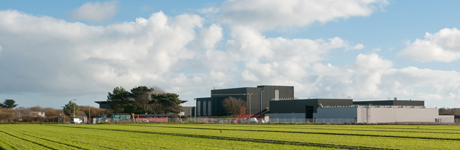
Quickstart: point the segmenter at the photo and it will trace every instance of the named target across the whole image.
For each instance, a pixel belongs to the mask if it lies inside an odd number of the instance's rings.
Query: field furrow
[[[12,125],[0,125],[0,148],[7,149],[117,149],[204,149],[290,149],[460,149],[460,126],[437,126],[427,125],[423,126],[411,125],[297,125],[265,124],[267,125],[252,124],[147,124],[139,123],[137,124],[110,124],[88,125],[55,124],[41,125],[26,124]]]

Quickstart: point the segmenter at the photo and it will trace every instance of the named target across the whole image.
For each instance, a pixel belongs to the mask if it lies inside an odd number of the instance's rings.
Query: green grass
[[[460,149],[460,126],[434,125],[261,125],[223,124],[114,124],[90,125],[48,124],[44,125],[34,124],[5,124],[0,126],[0,149],[127,149],[407,149]]]

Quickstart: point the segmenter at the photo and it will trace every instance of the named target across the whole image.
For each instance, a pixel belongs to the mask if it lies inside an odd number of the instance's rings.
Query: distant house
[[[30,112],[30,115],[36,116],[45,117],[45,112]]]

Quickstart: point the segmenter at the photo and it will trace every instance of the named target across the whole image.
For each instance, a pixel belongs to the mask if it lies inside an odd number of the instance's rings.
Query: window
[[[201,101],[197,101],[197,116],[201,116],[201,108],[200,110],[201,106],[200,108],[201,105]]]
[[[275,90],[275,100],[279,100],[279,90]]]
[[[207,115],[206,112],[206,107],[207,109],[206,104],[207,104],[206,101],[203,101],[203,116]]]
[[[208,116],[211,116],[211,101],[208,101]]]

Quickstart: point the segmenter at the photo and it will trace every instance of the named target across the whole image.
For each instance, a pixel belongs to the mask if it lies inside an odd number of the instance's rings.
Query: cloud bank
[[[445,28],[434,34],[431,34],[427,32],[424,39],[416,39],[413,43],[409,43],[406,48],[399,52],[398,55],[402,56],[418,61],[425,62],[436,61],[445,62],[449,62],[454,61],[460,58],[460,31],[456,28],[448,29],[450,28]]]
[[[161,11],[154,13],[149,18],[137,18],[132,22],[117,23],[104,26],[95,26],[77,22],[69,22],[46,16],[34,16],[14,10],[0,11],[0,64],[1,72],[6,78],[0,80],[0,94],[34,94],[44,96],[69,96],[80,95],[91,97],[88,103],[95,100],[104,100],[107,92],[111,91],[115,86],[122,86],[128,89],[141,85],[163,87],[166,91],[179,93],[182,99],[191,100],[196,97],[208,96],[210,89],[274,84],[295,86],[296,96],[303,98],[311,97],[334,98],[380,98],[384,97],[421,98],[428,100],[460,100],[460,74],[455,71],[446,71],[426,69],[414,67],[394,68],[394,62],[376,53],[359,53],[351,64],[329,64],[331,53],[364,48],[364,44],[350,45],[348,40],[340,37],[332,37],[321,39],[266,37],[262,31],[282,27],[298,27],[307,26],[315,22],[323,23],[356,16],[368,16],[380,5],[385,5],[387,1],[325,1],[315,2],[307,1],[275,2],[271,4],[264,1],[225,1],[219,8],[206,9],[206,13],[217,13],[222,21],[204,25],[205,19],[195,14],[183,14],[175,16],[167,16]],[[442,48],[442,52],[458,53],[457,29],[444,29],[439,32],[428,36],[423,40],[418,39],[399,53],[403,56],[411,57],[407,51],[415,51],[419,43],[427,43]],[[458,59],[454,54],[450,61]],[[437,60],[430,57],[423,60]],[[233,17],[239,15],[244,18]],[[194,105],[192,101],[187,105]],[[273,12],[268,11],[273,8]]]

